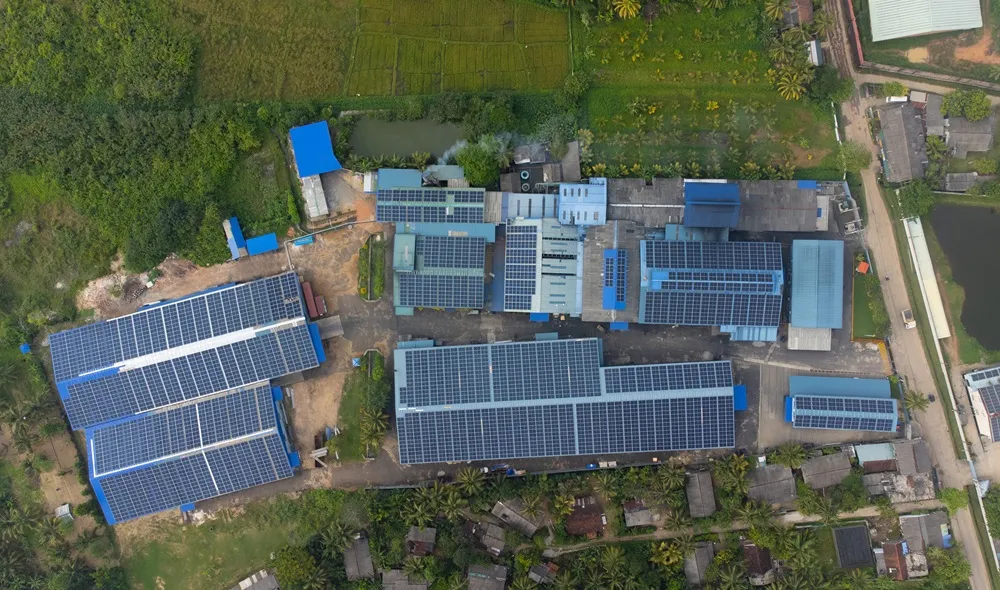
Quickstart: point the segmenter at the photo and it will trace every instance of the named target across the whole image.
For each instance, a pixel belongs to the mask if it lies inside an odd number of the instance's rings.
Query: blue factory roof
[[[290,139],[297,169],[300,177],[303,178],[337,170],[342,168],[334,153],[329,128],[327,121],[323,120],[318,122],[290,129]]]
[[[792,262],[791,325],[795,327],[839,329],[843,327],[844,269],[844,243],[840,240],[794,240],[792,247]]]
[[[559,222],[565,225],[577,225],[581,226],[602,225],[606,224],[607,210],[607,178],[591,178],[588,183],[564,183],[559,185],[558,216]]]
[[[89,475],[98,501],[109,523],[114,524],[291,476],[297,460],[287,446],[277,404],[281,394],[266,382],[89,428],[85,432]]]
[[[740,327],[773,328],[779,325],[784,280],[780,244],[772,242],[690,242],[647,240],[640,242],[641,274],[639,323],[682,325],[723,326],[739,338],[757,337],[773,339],[778,335],[772,330],[740,331]]]
[[[601,340],[592,338],[411,349],[398,348],[395,352],[395,400],[401,464],[538,457],[734,447],[734,385],[730,361],[601,367]]]
[[[377,189],[383,189],[406,188],[420,188],[422,185],[422,176],[420,170],[410,169],[404,169],[382,168],[377,171]]]
[[[791,420],[794,428],[804,428],[871,431],[878,432],[895,432],[898,424],[897,400],[890,398],[869,398],[853,396],[807,395],[792,395],[791,400]]]
[[[789,391],[792,396],[800,395],[854,397],[891,398],[891,389],[888,379],[857,378],[845,377],[791,376],[789,380]]]
[[[685,207],[683,224],[688,227],[711,228],[735,228],[739,222],[741,205],[739,186],[735,183],[684,181]]]

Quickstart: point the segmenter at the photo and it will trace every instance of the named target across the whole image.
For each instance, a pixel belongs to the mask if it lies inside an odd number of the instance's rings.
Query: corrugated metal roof
[[[403,169],[383,168],[378,170],[377,175],[377,189],[409,188],[418,188],[422,186],[422,176],[420,171],[412,169]]]
[[[333,151],[332,142],[327,121],[323,120],[312,124],[293,128],[289,132],[296,165],[300,178],[303,178],[323,173],[338,170],[342,168]]]
[[[872,39],[876,42],[891,39],[948,31],[978,28],[983,26],[980,4],[977,0],[870,0],[869,4],[872,35]]]
[[[572,225],[605,225],[608,205],[607,182],[606,178],[591,178],[587,184],[559,184],[558,218],[561,223]]]
[[[739,222],[740,216],[740,190],[738,184],[730,183],[685,181],[684,186],[685,201],[684,218],[684,225],[688,227],[717,228],[735,228]]]
[[[876,444],[854,445],[855,453],[859,463],[863,467],[866,463],[878,461],[895,461],[895,451],[894,446],[890,443],[880,443]]]
[[[794,240],[792,247],[792,278],[791,325],[797,327],[839,329],[843,327],[844,243],[840,240]]]
[[[877,379],[829,377],[797,376],[789,376],[789,388],[791,396],[804,395],[859,397],[890,398],[891,394],[890,385],[888,379]]]

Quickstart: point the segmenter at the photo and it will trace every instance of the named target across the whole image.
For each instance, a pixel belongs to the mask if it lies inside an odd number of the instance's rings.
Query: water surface
[[[351,148],[356,155],[368,157],[397,155],[404,157],[418,151],[431,153],[434,157],[439,157],[462,137],[460,126],[450,123],[440,124],[428,119],[412,121],[383,121],[365,117],[358,121],[352,133]]]

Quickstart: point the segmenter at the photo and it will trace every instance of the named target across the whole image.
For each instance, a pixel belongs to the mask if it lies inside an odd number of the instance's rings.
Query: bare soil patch
[[[1000,64],[1000,56],[994,53],[991,27],[987,26],[982,29],[982,34],[978,41],[974,44],[966,46],[960,46],[955,48],[954,55],[956,59],[985,64]]]
[[[927,63],[930,57],[930,53],[928,47],[915,47],[906,51],[906,58],[913,63]]]

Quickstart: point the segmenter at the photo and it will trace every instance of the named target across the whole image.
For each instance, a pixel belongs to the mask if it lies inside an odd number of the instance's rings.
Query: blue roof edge
[[[748,409],[748,394],[746,385],[742,384],[738,384],[733,386],[734,411],[744,411]]]
[[[306,324],[307,325],[311,340],[318,362],[322,363],[326,361],[326,357],[319,331],[319,326],[313,323]]]

